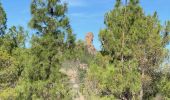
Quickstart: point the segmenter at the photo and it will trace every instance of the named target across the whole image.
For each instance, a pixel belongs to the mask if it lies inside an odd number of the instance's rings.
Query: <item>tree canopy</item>
[[[31,18],[28,25],[34,33],[32,34],[24,29],[23,26],[13,26],[7,29],[7,17],[2,5],[0,3],[0,100],[78,100],[153,100],[170,100],[170,74],[169,51],[168,47],[170,40],[170,21],[166,21],[165,24],[162,24],[157,13],[158,12],[148,15],[146,14],[140,4],[139,0],[126,0],[123,4],[123,0],[117,0],[113,9],[107,12],[104,19],[105,28],[101,29],[99,33],[99,38],[101,45],[101,50],[96,50],[93,45],[93,34],[90,32],[90,42],[88,41],[89,37],[87,34],[86,41],[80,40],[76,41],[76,37],[72,30],[69,19],[67,15],[68,8],[67,4],[59,0],[32,0],[30,6]]]
[[[1,18],[0,23],[0,35],[1,37],[4,33],[5,35],[5,31],[7,27],[6,23],[7,21],[6,14],[3,8],[1,2],[0,5],[0,20]]]

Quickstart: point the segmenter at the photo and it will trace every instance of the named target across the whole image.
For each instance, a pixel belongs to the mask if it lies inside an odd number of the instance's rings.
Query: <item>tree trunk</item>
[[[142,74],[141,81],[142,82],[141,87],[140,93],[139,100],[143,100],[143,84],[144,74],[144,70],[142,70]]]
[[[140,95],[139,99],[140,98],[139,100],[143,100],[143,88],[141,86]]]

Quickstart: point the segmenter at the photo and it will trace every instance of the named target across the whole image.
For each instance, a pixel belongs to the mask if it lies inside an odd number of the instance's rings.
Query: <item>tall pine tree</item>
[[[106,29],[102,30],[101,30],[100,34],[99,34],[102,45],[102,53],[103,55],[107,55],[111,57],[110,63],[114,64],[115,68],[116,68],[120,71],[122,78],[117,81],[121,83],[118,85],[122,90],[119,95],[121,95],[119,97],[123,96],[125,98],[130,99],[132,99],[134,95],[135,96],[140,100],[149,98],[155,96],[157,90],[155,89],[158,87],[154,87],[156,75],[157,69],[159,68],[163,61],[166,48],[165,47],[166,45],[169,41],[169,31],[164,33],[164,31],[158,20],[156,13],[152,16],[146,16],[143,11],[141,7],[139,5],[139,0],[130,0],[128,3],[127,0],[124,6],[121,2],[121,0],[117,0],[116,4],[114,9],[107,13],[105,17],[105,21]],[[137,88],[138,86],[137,91],[133,91]],[[122,80],[126,80],[124,82],[120,81]],[[132,97],[129,98],[128,94]],[[162,35],[163,32],[163,37]],[[132,77],[127,77],[130,76]]]
[[[7,21],[6,14],[3,8],[1,2],[0,5],[0,36],[4,35],[5,33],[5,31],[7,27],[6,23]]]
[[[105,17],[105,22],[106,28],[107,29],[101,30],[99,35],[102,45],[102,54],[104,55],[108,55],[112,58],[110,62],[114,67],[116,71],[115,72],[120,77],[115,77],[116,82],[120,83],[117,85],[119,92],[115,91],[113,91],[113,95],[114,93],[117,98],[123,99],[124,98],[128,99],[132,99],[138,98],[136,96],[139,91],[140,83],[140,76],[138,72],[137,65],[137,61],[134,57],[133,53],[133,49],[131,48],[134,36],[129,32],[133,29],[130,27],[132,27],[136,20],[140,19],[144,15],[142,9],[139,5],[137,0],[130,0],[129,2],[125,2],[125,5],[123,5],[121,0],[117,0],[116,4],[114,9],[107,13]]]
[[[30,54],[32,55],[29,60],[30,64],[25,70],[24,73],[23,83],[21,86],[23,90],[22,92],[21,90],[19,97],[25,99],[57,99],[70,98],[69,95],[69,90],[67,81],[67,77],[59,72],[61,66],[64,53],[65,50],[74,46],[74,39],[75,39],[70,26],[68,17],[66,15],[67,9],[67,5],[64,3],[60,2],[60,0],[33,0],[31,3],[31,11],[32,17],[30,21],[29,26],[36,31],[37,34],[33,35],[31,42],[32,47],[31,48]],[[26,84],[24,83],[27,82]]]

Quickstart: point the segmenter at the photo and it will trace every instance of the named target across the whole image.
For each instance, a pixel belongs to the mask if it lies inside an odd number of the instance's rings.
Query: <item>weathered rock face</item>
[[[79,61],[78,60],[76,61],[72,60],[68,60],[68,61],[63,62],[62,67],[60,70],[60,72],[68,76],[70,85],[72,90],[73,96],[73,100],[85,100],[85,99],[81,92],[78,90],[80,90],[79,75],[78,77],[79,73],[78,75],[79,71],[78,73],[79,70],[77,69],[86,70],[87,70],[87,64],[83,64]]]
[[[73,95],[73,100],[85,100],[85,96],[80,92],[80,85],[79,74],[79,70],[84,70],[85,72],[88,68],[88,65],[78,60],[74,61],[76,60],[69,60],[64,62],[63,61],[62,68],[61,67],[60,72],[68,76],[70,85],[72,89],[73,94],[74,96]],[[94,55],[95,55],[97,51],[96,50],[93,44],[93,33],[89,32],[90,33],[87,33],[85,40],[86,45],[85,45],[87,50],[89,54]]]
[[[87,50],[89,54],[95,55],[96,54],[96,50],[93,44],[93,40],[94,36],[93,33],[89,32],[88,34],[87,32],[86,38],[85,36]]]
[[[86,38],[85,38],[87,45],[92,45],[93,39],[94,38],[93,33],[90,32],[86,34]]]

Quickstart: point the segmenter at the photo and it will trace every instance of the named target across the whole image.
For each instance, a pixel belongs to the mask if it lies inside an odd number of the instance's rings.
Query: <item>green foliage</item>
[[[90,88],[92,93],[97,93],[94,95],[99,95],[103,97],[103,96],[105,97],[109,96],[108,97],[114,96],[113,97],[119,98],[120,95],[124,92],[128,91],[132,91],[132,93],[137,93],[140,89],[140,75],[135,69],[127,70],[129,71],[127,75],[126,73],[126,78],[125,76],[121,74],[120,70],[113,65],[114,64],[108,65],[104,68],[100,66],[93,64],[92,64],[88,72],[88,81],[89,81],[93,84]]]
[[[65,39],[67,44],[66,46],[70,47],[74,46],[74,42],[75,38],[73,34],[72,35],[72,30],[70,26],[68,17],[64,14],[67,12],[67,6],[66,4],[62,4],[59,0],[43,0],[45,1],[39,0],[33,0],[31,4],[31,11],[32,17],[30,21],[29,26],[33,29],[34,29],[38,31],[37,33],[42,35],[49,34],[53,34],[55,37],[56,38],[60,39],[60,43],[62,46],[62,44]]]
[[[14,88],[7,88],[3,91],[1,91],[0,96],[1,99],[4,100],[8,100],[15,99],[17,95],[17,93]]]
[[[56,30],[59,31],[59,26],[64,27],[62,28],[67,28],[69,25],[68,19],[65,15],[66,10],[67,12],[67,8],[66,4],[59,4],[61,3],[57,0],[43,0],[45,1],[39,0],[33,0],[31,4],[31,13],[33,16],[31,20],[29,25],[31,26],[29,27],[36,29],[40,32],[44,32],[42,33],[45,34],[51,32],[56,32]]]
[[[3,90],[9,87],[15,87],[16,83],[16,82],[18,79],[18,63],[15,58],[11,57],[5,50],[0,49],[0,90]]]
[[[8,33],[4,34],[2,38],[1,36],[2,43],[1,41],[0,51],[1,61],[0,59],[1,64],[0,67],[0,72],[1,82],[0,80],[1,87],[0,91],[1,91],[0,95],[0,99],[6,99],[4,100],[12,99],[16,98],[18,94],[19,93],[15,91],[15,87],[16,87],[19,81],[22,74],[22,72],[28,63],[27,62],[29,58],[27,58],[27,51],[25,48],[26,34],[21,26],[18,30],[16,27],[11,27],[13,28],[10,28]]]
[[[36,31],[37,34],[33,34],[31,38],[30,45],[27,40],[30,35],[22,26],[17,27],[13,26],[6,31],[7,26],[6,24],[7,20],[5,12],[0,3],[0,99],[5,100],[73,100],[77,97],[85,98],[85,100],[115,100],[119,99],[126,100],[138,100],[163,99],[168,100],[170,97],[170,78],[169,69],[169,65],[163,63],[168,63],[169,58],[167,46],[170,40],[170,21],[167,21],[164,26],[160,23],[156,12],[152,15],[146,15],[139,4],[139,0],[126,0],[124,5],[121,0],[116,0],[114,9],[106,13],[104,23],[106,27],[100,31],[99,36],[102,46],[101,51],[97,51],[96,55],[91,55],[88,51],[84,41],[75,41],[76,39],[69,22],[69,18],[66,16],[67,8],[67,4],[62,2],[59,0],[32,0],[31,5],[31,19],[29,23],[30,28]]]
[[[33,35],[32,38],[31,43],[32,45],[29,52],[30,56],[26,56],[30,58],[26,60],[29,62],[28,64],[24,69],[21,80],[20,79],[19,86],[15,89],[21,90],[23,91],[18,91],[19,93],[18,98],[29,99],[48,99],[50,100],[55,98],[60,99],[66,99],[70,98],[71,95],[67,77],[61,73],[60,72],[62,61],[63,61],[65,57],[63,56],[65,52],[65,51],[69,51],[68,48],[71,49],[74,45],[74,35],[72,35],[72,32],[70,27],[68,18],[64,15],[67,9],[65,3],[64,5],[57,0],[47,0],[41,1],[33,0],[31,4],[31,11],[32,17],[29,24],[31,28],[36,30],[40,34],[36,35]]]
[[[7,27],[6,23],[7,21],[6,14],[3,8],[1,2],[0,5],[0,36],[4,35],[5,33],[5,31]]]
[[[112,74],[108,72],[107,71],[108,75],[107,77],[112,76],[118,77],[115,82],[109,82],[108,78],[108,83],[111,83],[107,86],[113,86],[105,91],[109,91],[110,93],[118,98],[134,98],[132,99],[136,98],[135,95],[139,94],[141,83],[139,70],[138,72],[138,62],[136,58],[135,57],[132,46],[136,45],[134,40],[136,35],[130,32],[133,30],[134,22],[135,24],[137,20],[141,19],[144,14],[141,7],[137,5],[139,3],[136,1],[131,0],[127,6],[120,7],[116,5],[114,9],[108,13],[107,13],[105,17],[105,21],[106,29],[102,30],[101,31],[99,35],[102,45],[102,53],[103,55],[107,55],[111,57],[110,63],[112,63],[116,71],[115,70],[116,75],[110,75]],[[119,4],[120,0],[115,4]],[[117,84],[111,84],[113,83],[119,83]],[[114,80],[115,79],[110,79],[110,80]],[[105,79],[107,78],[103,78],[103,80]],[[112,89],[113,87],[113,90],[109,90]],[[106,74],[107,73],[103,74],[106,75]]]
[[[24,31],[23,27],[19,26],[18,28],[14,26],[12,26],[9,30],[1,39],[1,44],[2,48],[3,48],[8,51],[8,53],[12,54],[17,48],[25,48],[25,43],[27,39],[27,32]]]
[[[170,93],[169,95],[170,91],[170,81],[169,77],[166,76],[162,78],[159,86],[160,90],[160,91],[166,98],[170,98]]]
[[[139,5],[139,0],[130,0],[126,6],[122,5],[119,0],[117,0],[117,2],[115,8],[106,14],[105,18],[105,22],[106,28],[100,31],[99,37],[102,44],[102,53],[103,55],[107,55],[111,57],[110,63],[114,64],[114,65],[119,71],[118,73],[124,78],[120,79],[117,80],[119,80],[122,87],[116,89],[121,91],[120,95],[124,95],[125,97],[122,98],[130,98],[125,95],[128,94],[132,94],[132,98],[134,94],[141,98],[146,99],[156,95],[157,93],[157,87],[155,84],[155,82],[160,79],[155,80],[157,72],[156,71],[160,66],[163,62],[166,56],[166,50],[165,46],[169,43],[169,27],[168,22],[164,29],[161,25],[156,13],[152,16],[146,16],[143,11],[141,7]],[[136,87],[141,87],[140,92],[138,95],[139,91],[134,91],[136,86],[132,87],[129,85],[132,85],[132,81],[130,80],[134,80],[139,85]],[[126,84],[128,87],[122,86]],[[128,90],[130,91],[123,91],[125,90],[129,89]],[[138,76],[139,77],[134,77],[134,76]],[[125,80],[125,83],[124,81],[120,80]],[[150,86],[153,85],[152,87]],[[119,97],[121,96],[116,96]]]
[[[163,68],[163,72],[161,76],[161,78],[158,84],[156,84],[158,87],[160,93],[164,98],[165,96],[165,100],[166,100],[170,99],[170,93],[169,95],[170,91],[170,72],[169,74],[170,66],[169,65],[165,65]]]

